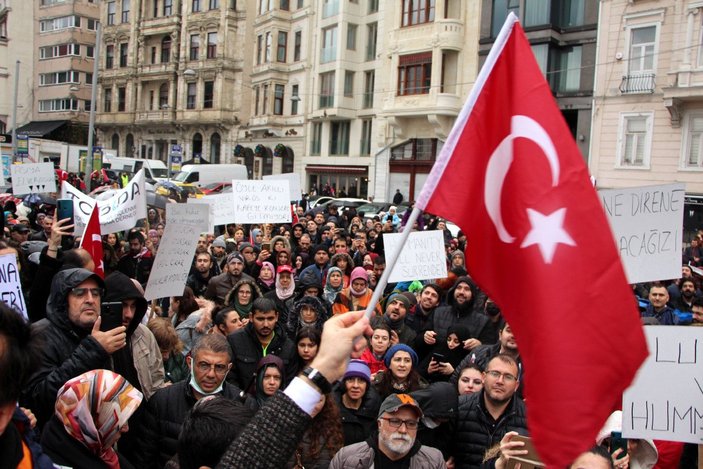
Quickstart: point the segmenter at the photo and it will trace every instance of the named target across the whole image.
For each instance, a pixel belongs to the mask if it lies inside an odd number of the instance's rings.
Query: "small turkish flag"
[[[592,444],[609,414],[620,405],[623,390],[628,387],[648,352],[633,294],[627,283],[607,219],[590,182],[587,168],[533,55],[527,39],[515,16],[511,14],[497,39],[416,203],[419,208],[454,221],[468,235],[467,264],[471,275],[501,308],[515,335],[524,365],[529,428],[537,450],[547,467],[564,468]]]
[[[103,250],[101,232],[99,220],[99,206],[96,204],[92,211],[79,246],[89,252],[95,265],[94,272],[102,278],[106,277],[105,276],[103,257]]]

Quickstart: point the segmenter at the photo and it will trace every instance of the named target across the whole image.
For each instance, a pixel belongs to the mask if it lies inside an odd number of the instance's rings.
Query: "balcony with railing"
[[[621,83],[619,88],[622,94],[638,94],[653,93],[656,86],[654,73],[645,73],[641,74],[634,74],[623,76]]]

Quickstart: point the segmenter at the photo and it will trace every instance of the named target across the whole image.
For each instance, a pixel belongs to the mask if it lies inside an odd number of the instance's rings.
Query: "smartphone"
[[[622,433],[617,431],[612,431],[610,439],[610,446],[609,450],[612,455],[618,448],[624,450],[618,455],[618,459],[624,457],[627,453],[627,439],[622,437]]]
[[[262,243],[262,250],[271,251],[271,247],[270,243]]]
[[[511,457],[506,466],[506,469],[514,469],[519,464],[522,469],[529,468],[543,468],[545,467],[535,449],[530,437],[520,435],[516,435],[511,438],[511,441],[521,441],[525,443],[522,449],[527,450],[527,454]]]
[[[56,222],[66,218],[70,219],[70,224],[74,224],[74,205],[72,199],[57,199],[57,217]]]
[[[432,356],[432,358],[435,362],[440,363],[444,363],[446,362],[446,358],[443,354],[437,353],[433,353]]]
[[[101,320],[100,331],[106,332],[118,327],[122,326],[122,302],[106,302],[101,304]]]

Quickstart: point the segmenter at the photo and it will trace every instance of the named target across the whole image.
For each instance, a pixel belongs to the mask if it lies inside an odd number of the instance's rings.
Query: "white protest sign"
[[[650,354],[639,370],[633,383],[625,392],[623,398],[623,436],[627,438],[643,438],[703,444],[703,366],[703,328],[686,326],[648,326],[644,328]]]
[[[443,233],[439,229],[419,232],[411,232],[391,273],[388,281],[393,282],[447,278],[447,267]],[[385,233],[383,239],[387,259],[399,249],[402,233]]]
[[[45,193],[56,192],[55,173],[53,163],[47,163],[15,164],[11,166],[11,173],[13,193],[16,195],[35,193]]]
[[[235,223],[249,224],[254,223],[290,223],[292,219],[290,200],[289,181],[287,179],[270,181],[258,180],[233,180],[232,185],[234,200]]]
[[[191,225],[167,223],[163,236],[159,244],[159,248],[145,289],[144,297],[149,301],[159,298],[182,295],[191,266],[198,239],[198,234]]]
[[[176,224],[181,224],[193,226],[199,232],[209,232],[210,228],[210,216],[211,206],[204,204],[166,204],[166,225],[171,223]]]
[[[21,287],[20,274],[17,264],[17,260],[15,254],[7,254],[0,256],[0,298],[5,304],[14,309],[26,319],[28,319],[27,311],[25,302]]]
[[[62,185],[62,198],[74,199],[74,209],[75,233],[83,232],[96,201],[99,207],[99,216],[102,235],[128,230],[136,226],[137,220],[146,218],[147,212],[146,192],[144,182],[144,171],[140,170],[132,179],[124,189],[116,190],[114,195],[109,199],[97,201],[83,193],[71,185],[64,181]]]
[[[297,173],[284,173],[280,174],[262,176],[264,177],[262,179],[267,181],[274,180],[288,180],[289,184],[290,196],[290,201],[297,201],[302,199],[302,194],[300,180],[300,175]]]
[[[629,284],[636,283],[677,278],[681,277],[681,266],[683,211],[685,188],[683,184],[670,184],[635,188],[599,191],[599,195],[610,223]]]
[[[223,225],[233,223],[235,219],[234,210],[233,193],[226,193],[224,194],[217,194],[205,196],[199,199],[191,198],[187,199],[187,204],[206,204],[211,207],[210,216],[210,225],[208,231],[210,233],[214,232],[214,226],[219,225]]]

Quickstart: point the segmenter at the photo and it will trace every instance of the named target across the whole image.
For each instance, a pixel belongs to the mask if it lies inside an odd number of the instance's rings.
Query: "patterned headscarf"
[[[120,375],[108,370],[92,370],[66,382],[58,392],[55,410],[55,414],[63,424],[69,435],[84,445],[110,468],[120,468],[117,455],[112,447],[120,435],[120,430],[139,406],[143,398],[143,394]]]

